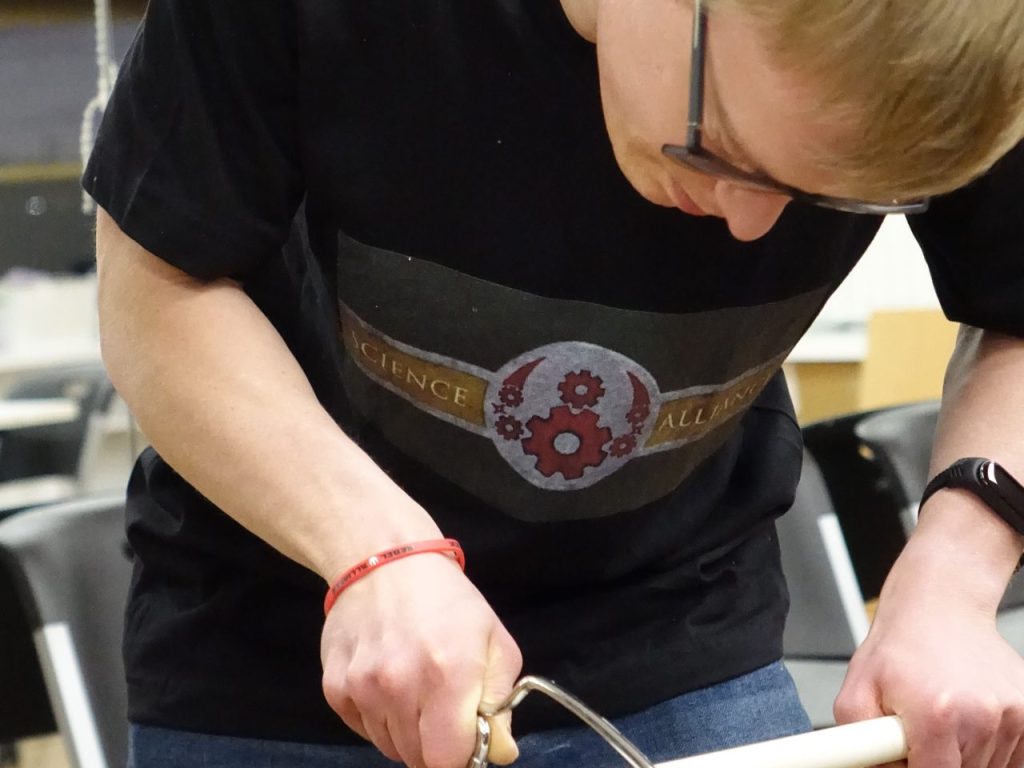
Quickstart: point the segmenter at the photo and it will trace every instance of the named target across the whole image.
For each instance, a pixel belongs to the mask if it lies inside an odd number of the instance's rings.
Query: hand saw
[[[478,734],[476,748],[467,768],[487,768],[490,739],[490,718],[512,710],[532,691],[541,692],[560,704],[604,738],[631,768],[862,768],[901,760],[907,756],[906,736],[901,720],[893,715],[665,762],[654,764],[611,723],[585,705],[574,696],[550,681],[536,676],[528,676],[519,680],[506,700],[496,707],[481,710],[478,720]]]

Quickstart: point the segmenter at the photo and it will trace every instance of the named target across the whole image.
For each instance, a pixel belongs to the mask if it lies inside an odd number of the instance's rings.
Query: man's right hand
[[[466,768],[475,744],[477,711],[482,704],[496,706],[508,695],[521,672],[522,658],[516,643],[477,589],[449,559],[439,554],[422,554],[391,563],[360,580],[341,594],[326,620],[322,636],[323,688],[328,702],[350,728],[371,742],[386,756],[414,768]],[[507,718],[493,723],[489,761],[499,764],[511,763],[518,755]]]

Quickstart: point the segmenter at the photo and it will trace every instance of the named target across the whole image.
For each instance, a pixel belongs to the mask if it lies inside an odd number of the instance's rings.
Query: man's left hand
[[[997,633],[994,606],[979,606],[967,589],[949,588],[950,578],[931,580],[912,550],[903,554],[886,583],[871,632],[854,657],[834,709],[838,723],[843,723],[892,714],[901,716],[906,730],[909,748],[908,768],[1020,768],[1024,765],[1024,659]]]

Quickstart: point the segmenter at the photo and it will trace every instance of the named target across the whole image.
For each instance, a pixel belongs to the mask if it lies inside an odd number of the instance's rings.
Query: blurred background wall
[[[15,266],[57,272],[84,272],[92,266],[91,219],[81,213],[80,170],[80,138],[83,110],[97,92],[96,42],[92,0],[1,0],[0,5],[0,276]],[[115,0],[112,5],[113,57],[119,61],[129,45],[145,5],[138,0]]]

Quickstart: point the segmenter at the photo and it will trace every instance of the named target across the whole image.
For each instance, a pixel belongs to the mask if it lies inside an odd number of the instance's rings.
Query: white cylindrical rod
[[[656,768],[789,768],[862,768],[901,760],[907,756],[907,746],[904,728],[898,717],[889,716],[748,745],[661,763]]]

